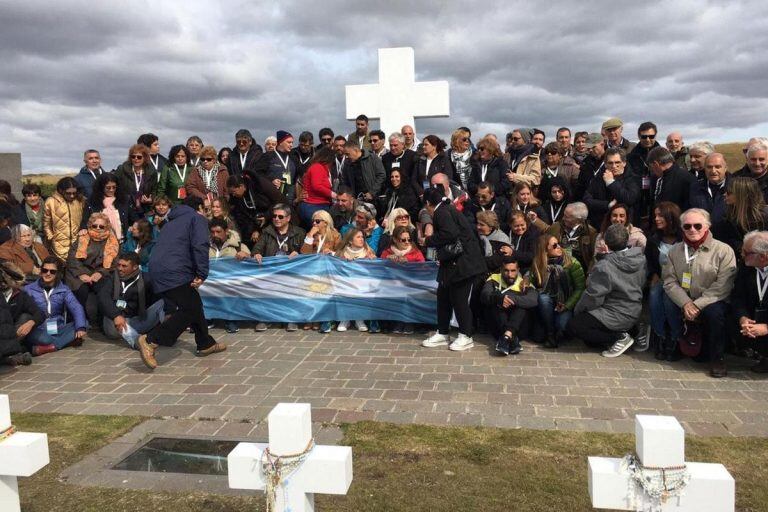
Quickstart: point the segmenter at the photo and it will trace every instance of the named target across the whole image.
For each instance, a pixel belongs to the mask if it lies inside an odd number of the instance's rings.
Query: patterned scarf
[[[86,234],[79,235],[78,240],[78,248],[76,254],[76,259],[85,260],[87,256],[87,249],[91,240],[98,241],[106,241],[104,249],[102,268],[111,268],[112,264],[117,256],[119,251],[119,243],[114,233],[111,229],[107,230],[97,230],[89,228]]]
[[[451,159],[462,186],[466,189],[471,171],[470,158],[472,154],[471,148],[462,153],[458,153],[455,151],[451,151]]]
[[[201,166],[203,165],[199,163],[196,168],[203,182],[204,186],[214,197],[218,197],[219,195],[217,180],[217,176],[220,168],[218,162],[214,162],[213,168],[209,171],[207,171]],[[210,175],[210,182],[206,179]]]
[[[43,223],[44,209],[42,203],[36,212],[28,204],[24,203],[26,215],[30,222],[30,226],[34,231],[36,236],[37,235],[43,232]]]

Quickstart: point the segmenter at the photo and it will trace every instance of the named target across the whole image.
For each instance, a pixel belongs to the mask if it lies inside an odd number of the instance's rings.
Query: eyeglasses
[[[703,227],[703,224],[699,223],[695,223],[693,224],[685,223],[687,224],[683,224],[683,229],[687,231],[692,229],[696,231],[700,231]]]
[[[321,222],[325,222],[321,219],[314,219],[312,220],[313,224],[320,224]]]
[[[395,220],[407,220],[410,218],[409,215],[399,215],[395,217]]]
[[[399,242],[404,243],[409,243],[411,242],[411,238],[410,237],[408,238],[403,238],[399,239]]]
[[[200,160],[203,161],[212,161],[215,159],[211,157],[201,157]]]
[[[46,268],[41,268],[40,273],[43,274],[56,274],[58,270],[54,269]]]
[[[469,138],[468,137],[464,137],[459,140],[462,142],[468,142],[469,140]]]
[[[330,143],[332,140],[332,138],[321,138],[321,142],[326,143]]]
[[[103,230],[106,229],[106,225],[97,225],[95,224],[90,226],[93,229],[99,230]]]
[[[143,160],[143,155],[131,155],[130,158],[132,160]]]
[[[380,142],[380,139],[376,139],[372,138],[370,140],[372,144],[376,144],[376,143]]]
[[[282,220],[286,218],[288,216],[284,215],[274,215],[273,218],[280,220]]]
[[[656,137],[656,135],[642,135],[641,133],[640,137],[641,139],[646,140],[651,139],[655,139]]]

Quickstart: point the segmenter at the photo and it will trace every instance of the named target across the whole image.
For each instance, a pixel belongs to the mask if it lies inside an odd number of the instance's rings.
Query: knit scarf
[[[366,257],[367,253],[367,248],[365,247],[360,248],[356,249],[350,245],[345,247],[343,251],[343,256],[346,258],[351,260],[356,259],[361,259]]]
[[[106,241],[104,248],[103,260],[102,264],[103,268],[110,268],[119,251],[119,243],[112,230],[97,230],[89,228],[87,233],[78,236],[78,248],[76,254],[76,259],[85,260],[87,256],[87,249],[91,240],[98,241]]]
[[[709,230],[706,230],[703,236],[699,240],[695,242],[690,240],[684,233],[683,238],[686,245],[687,245],[695,251],[699,249],[700,246],[704,244],[710,235]]]
[[[395,244],[393,243],[390,247],[390,251],[395,255],[399,257],[404,257],[413,250],[413,246],[409,245],[407,249],[403,250],[397,248]]]
[[[542,291],[554,299],[555,304],[560,303],[565,303],[567,299],[571,294],[571,288],[566,269],[563,266],[563,257],[557,258],[548,258],[547,271],[547,275],[542,286]]]
[[[197,170],[203,182],[204,186],[208,192],[212,193],[215,197],[219,195],[217,180],[217,176],[219,171],[219,163],[215,162],[211,170],[207,171],[201,166],[203,165],[198,163]],[[206,178],[210,174],[212,177],[209,182]]]

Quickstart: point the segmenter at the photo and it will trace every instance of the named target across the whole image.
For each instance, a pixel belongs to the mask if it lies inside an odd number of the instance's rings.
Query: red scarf
[[[702,237],[696,242],[689,240],[684,233],[683,238],[685,243],[695,251],[699,249],[700,246],[704,244],[710,235],[708,228]]]

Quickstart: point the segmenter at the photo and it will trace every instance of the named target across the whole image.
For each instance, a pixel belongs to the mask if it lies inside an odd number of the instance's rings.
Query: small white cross
[[[388,138],[391,133],[400,131],[404,125],[414,126],[414,118],[427,117],[446,117],[450,116],[449,87],[448,81],[415,82],[414,49],[409,47],[378,49],[378,57],[379,83],[362,85],[346,85],[346,118],[353,121],[359,114],[364,114],[371,119],[380,119],[380,128]]]
[[[681,497],[670,497],[661,507],[662,512],[733,512],[735,508],[735,481],[723,465],[715,464],[685,462],[684,449],[684,430],[675,417],[667,416],[637,415],[635,419],[636,441],[636,454],[643,466],[666,468],[685,465],[690,475],[690,480],[685,487]],[[588,457],[589,473],[589,492],[593,508],[642,511],[649,510],[652,502],[634,482],[630,482],[630,473],[621,468],[622,458]]]
[[[47,439],[47,435],[43,433],[36,433],[16,432],[0,442],[0,512],[20,512],[20,506],[17,477],[26,477],[31,476],[49,463],[49,455]],[[6,431],[11,425],[9,399],[7,395],[0,395],[0,433]]]
[[[283,455],[300,453],[305,450],[312,438],[311,404],[279,403],[268,415],[269,444],[239,443],[228,456],[229,487],[235,489],[265,490],[266,483],[261,467],[265,449],[269,446],[270,452],[275,455]],[[352,447],[315,445],[299,467],[287,475],[277,488],[275,504],[277,512],[314,512],[314,494],[346,494],[352,480]]]

